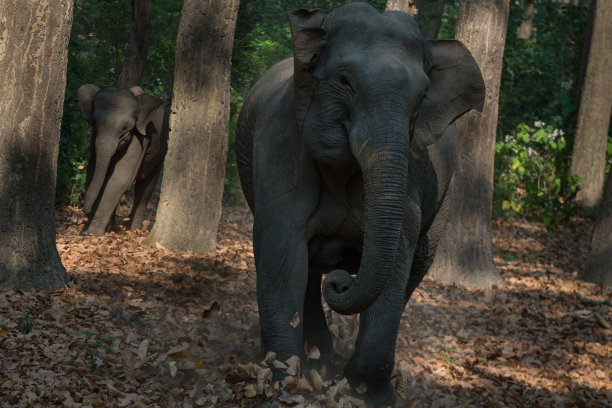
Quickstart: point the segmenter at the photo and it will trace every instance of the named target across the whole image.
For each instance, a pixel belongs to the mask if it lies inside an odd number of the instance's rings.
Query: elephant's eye
[[[123,131],[124,133],[128,131],[129,129],[129,125],[127,124],[125,124],[122,129],[122,133]]]
[[[340,84],[352,91],[352,89],[353,89],[349,80],[345,75],[341,75],[338,78],[338,82],[339,80]]]

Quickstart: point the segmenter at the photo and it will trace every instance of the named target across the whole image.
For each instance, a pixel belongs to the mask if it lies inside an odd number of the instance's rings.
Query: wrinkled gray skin
[[[319,348],[325,362],[333,355],[332,340],[321,304],[321,273],[328,273],[323,285],[323,295],[331,308],[342,314],[361,313],[356,350],[344,370],[353,387],[365,384],[367,401],[372,405],[392,404],[396,395],[390,383],[400,316],[409,298],[429,268],[445,222],[447,207],[446,191],[456,163],[457,134],[454,120],[471,109],[482,109],[485,87],[478,67],[467,49],[458,41],[427,41],[413,19],[402,12],[379,13],[366,3],[349,3],[324,16],[320,10],[298,10],[289,14],[295,56],[272,67],[253,87],[246,99],[238,121],[237,136],[238,163],[243,190],[254,216],[254,247],[257,275],[257,288],[263,352],[275,351],[279,359],[303,354],[304,342]],[[297,311],[300,323],[294,328],[291,324]]]
[[[134,203],[130,218],[130,230],[141,229],[147,205],[162,167],[165,154],[167,150],[168,128],[168,118],[163,108],[161,99],[143,93],[141,88],[135,86],[129,90],[110,87],[101,89],[93,84],[87,84],[80,87],[75,94],[75,99],[84,119],[91,123],[92,129],[89,164],[87,169],[86,192],[84,211],[88,218],[84,233],[100,236],[104,234],[109,224],[122,195],[136,182]]]

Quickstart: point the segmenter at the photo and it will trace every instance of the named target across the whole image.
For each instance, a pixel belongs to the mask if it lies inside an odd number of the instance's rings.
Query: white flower
[[[545,126],[545,123],[542,121],[535,121],[534,123],[534,127],[539,128],[541,128]]]

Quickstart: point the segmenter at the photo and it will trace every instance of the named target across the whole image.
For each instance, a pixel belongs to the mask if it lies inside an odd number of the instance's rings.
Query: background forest
[[[548,224],[557,224],[578,211],[577,205],[569,199],[575,194],[579,181],[569,173],[573,140],[580,97],[579,88],[585,62],[583,46],[589,10],[576,4],[535,0],[531,36],[525,39],[516,34],[524,19],[522,2],[516,0],[511,3],[501,82],[495,168],[494,216],[508,216],[515,214],[542,219]],[[73,99],[74,91],[84,83],[111,85],[118,82],[130,29],[129,0],[86,1],[76,0],[69,52],[68,75],[58,163],[57,200],[77,203],[84,194],[85,170],[89,154],[89,127],[82,119]],[[314,1],[282,0],[277,1],[251,0],[242,3],[238,14],[233,55],[231,86],[231,116],[224,200],[237,203],[241,196],[235,159],[234,138],[235,125],[243,98],[254,83],[269,66],[291,55],[290,35],[285,11],[301,7],[322,8],[325,12],[344,2],[339,0]],[[155,0],[152,5],[152,37],[141,85],[148,92],[163,98],[169,108],[172,94],[174,47],[182,2],[175,0]],[[450,0],[446,2],[438,38],[453,38],[457,9],[456,1]],[[608,158],[607,175],[612,157],[612,137],[608,137],[607,150]],[[385,1],[378,0],[369,2],[382,11],[385,6]]]

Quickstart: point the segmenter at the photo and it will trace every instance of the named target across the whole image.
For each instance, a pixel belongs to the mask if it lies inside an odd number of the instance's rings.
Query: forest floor
[[[361,406],[360,401],[347,394],[346,381],[318,371],[300,372],[295,362],[261,361],[251,234],[253,221],[246,207],[224,207],[216,252],[200,254],[141,244],[147,233],[132,233],[119,226],[102,238],[78,235],[85,221],[80,210],[69,207],[57,211],[57,246],[71,282],[49,293],[12,291],[0,294],[0,407],[239,407],[278,406],[343,408]],[[612,407],[612,291],[575,279],[588,257],[592,221],[573,219],[553,232],[536,222],[502,220],[494,223],[494,260],[508,286],[487,291],[466,289],[425,279],[408,304],[400,326],[393,380],[404,407]],[[357,333],[357,318],[328,312],[338,354],[346,358],[351,353]],[[302,375],[286,380],[280,395],[270,379],[270,364]],[[309,351],[309,358],[318,358],[315,349]]]

